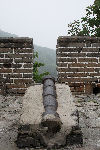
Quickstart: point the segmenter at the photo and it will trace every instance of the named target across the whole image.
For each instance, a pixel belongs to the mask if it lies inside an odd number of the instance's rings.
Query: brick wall
[[[100,87],[99,83],[100,77],[100,38],[90,37],[85,37],[71,36],[73,37],[66,36],[62,36],[58,38],[57,43],[57,51],[56,49],[57,57],[57,61],[56,59],[57,64],[58,78],[58,82],[67,84],[71,87],[71,91],[76,94],[88,93],[86,94],[88,94],[93,92],[93,88],[96,86],[98,86]]]
[[[33,61],[33,40],[30,38],[0,38],[0,94],[11,94],[20,95],[24,94],[26,89],[32,83],[32,79]]]

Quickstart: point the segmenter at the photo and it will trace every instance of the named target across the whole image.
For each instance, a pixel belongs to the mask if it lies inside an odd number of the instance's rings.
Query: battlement
[[[33,69],[33,39],[29,38],[0,38],[0,94],[9,94],[22,95],[24,94],[27,87],[32,83]]]
[[[57,57],[57,61],[58,81],[60,83],[65,83],[69,85],[71,89],[72,92],[78,94],[86,93],[89,94],[93,93],[93,89],[97,86],[98,87],[100,87],[100,82],[99,84],[100,76],[100,38],[95,37],[91,37],[83,36],[84,37],[78,36],[59,36],[57,42],[57,51],[56,49]]]

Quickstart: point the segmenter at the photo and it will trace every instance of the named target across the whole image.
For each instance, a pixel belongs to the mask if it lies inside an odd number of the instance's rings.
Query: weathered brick
[[[87,57],[100,57],[100,53],[87,53]]]
[[[58,48],[57,51],[58,53],[69,52],[81,52],[82,50],[82,48],[69,48],[65,47],[63,48]]]
[[[32,48],[32,42],[31,44],[29,43],[0,43],[0,48],[10,48],[8,47],[13,48]]]
[[[25,91],[28,89],[17,89],[17,94],[25,94]]]
[[[3,74],[0,74],[0,81],[3,76]]]
[[[92,43],[92,47],[100,47],[100,43]]]
[[[25,84],[7,84],[7,88],[10,88],[8,89],[13,88],[26,88]]]
[[[16,73],[32,73],[33,69],[14,69],[13,72]]]
[[[8,89],[8,93],[11,95],[15,94],[14,95],[16,94],[17,96],[17,94],[22,95],[23,94],[24,96],[26,89]]]
[[[75,83],[69,83],[67,84],[71,87],[82,87],[80,86],[84,87],[84,83],[83,82],[77,83],[73,82]]]
[[[12,66],[11,64],[12,68],[21,68],[22,66],[22,64],[12,64]]]
[[[86,93],[82,92],[72,92],[72,95],[75,95],[73,96],[78,95],[84,95]]]
[[[99,84],[98,82],[97,87],[100,88],[100,83]]]
[[[87,44],[84,46],[88,47],[91,47],[91,42],[87,42],[87,40],[85,44]]]
[[[8,77],[9,75],[9,78],[22,78],[22,74],[16,73],[18,74],[16,74],[10,73],[12,74],[7,75],[9,74],[6,75],[5,73],[4,77]]]
[[[89,73],[60,73],[59,72],[58,77],[85,77],[89,76]]]
[[[29,63],[31,64],[28,63],[27,65],[27,63],[22,66],[25,68],[32,68],[33,66],[33,64]]]
[[[100,63],[100,59],[99,57],[99,61]]]
[[[4,86],[5,80],[4,78],[0,78],[0,88],[2,88],[3,84]]]
[[[95,43],[100,42],[100,37],[96,37],[86,36],[59,36],[57,40],[58,43],[64,42],[68,43],[66,42],[70,43],[68,42],[85,42],[83,43],[88,42]]]
[[[100,68],[95,68],[95,72],[100,73]]]
[[[5,54],[5,58],[32,58],[33,57],[32,54]]]
[[[57,62],[77,62],[77,59],[75,58],[57,58]]]
[[[86,57],[86,54],[84,53],[70,53],[69,52],[68,57]]]
[[[0,53],[13,53],[13,49],[9,48],[0,48]]]
[[[74,87],[70,87],[71,92],[74,92],[75,90],[75,88]]]
[[[5,80],[1,75],[0,80],[0,87],[2,84],[3,83],[5,82]],[[2,75],[3,75],[3,74],[2,73]]]
[[[84,53],[63,53],[58,56],[62,57],[85,57],[87,55]]]
[[[33,61],[33,59],[25,58],[21,59],[14,59],[14,62],[17,63],[32,63]]]
[[[17,64],[9,63],[5,63],[0,65],[2,66],[0,67],[7,68],[21,68],[22,66],[22,64]]]
[[[3,64],[0,64],[0,68],[3,68]]]
[[[98,80],[98,78],[94,77],[96,78],[59,78],[58,80],[63,83],[67,82],[71,83],[72,82],[85,82],[83,83],[88,82],[94,82]]]
[[[60,72],[74,72],[72,73],[77,72],[94,72],[96,70],[93,68],[58,68],[56,69]]]
[[[72,64],[68,64],[69,69],[70,68],[79,67],[92,67],[90,68],[95,67],[100,67],[100,63],[70,63]],[[59,65],[59,67],[60,67],[60,66]]]
[[[24,84],[29,84],[30,83],[31,84],[32,83],[32,79],[14,79],[14,83],[17,84],[26,83]]]
[[[23,74],[23,78],[32,78],[32,74]]]
[[[78,58],[78,62],[98,62],[98,59],[94,58]]]
[[[14,51],[16,54],[19,53],[17,54],[22,53],[29,53],[27,54],[32,53],[33,53],[33,49],[14,49]]]
[[[4,58],[4,54],[0,54],[0,58]]]
[[[81,47],[79,48],[85,47],[85,43],[70,42],[71,43],[69,43],[65,41],[61,41],[63,42],[59,42],[57,45],[57,47],[79,47],[77,48]]]
[[[2,83],[4,84],[9,83],[13,83],[13,79],[7,78],[3,78],[2,80],[4,81]]]
[[[70,88],[71,92],[84,92],[84,87],[72,87]]]
[[[3,93],[1,89],[0,90],[0,95],[4,94]]]
[[[31,44],[33,43],[33,39],[31,38],[25,37],[27,38],[23,37],[14,37],[16,38],[12,37],[8,37],[4,38],[6,37],[1,37],[0,39],[0,43],[18,43],[16,44],[20,43],[18,44],[22,43],[26,43]]]
[[[100,76],[100,73],[89,73],[89,76],[93,77]]]
[[[93,93],[93,85],[89,83],[85,85],[85,93],[89,95]]]
[[[13,61],[13,59],[0,59],[0,63],[12,63]]]
[[[57,66],[60,67],[68,67],[68,63],[57,63]]]
[[[3,68],[12,68],[12,63],[6,63],[2,64],[3,66]]]
[[[12,69],[0,69],[0,73],[11,73],[12,71]]]
[[[92,48],[94,47],[89,48],[85,47],[87,48],[83,48],[82,51],[83,52],[99,52],[99,48]]]
[[[87,67],[100,67],[100,63],[89,63],[88,62]]]
[[[72,63],[67,65],[69,66],[67,67],[86,67],[87,65],[88,64],[80,63]]]

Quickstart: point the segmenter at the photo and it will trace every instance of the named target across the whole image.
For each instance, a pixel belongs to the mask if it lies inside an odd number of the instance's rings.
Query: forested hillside
[[[56,69],[56,51],[55,50],[44,47],[39,47],[41,46],[34,45],[34,50],[38,52],[39,56],[38,61],[44,63],[45,65],[45,66],[40,68],[39,71],[42,72],[46,71],[50,72],[51,75],[55,77],[57,76]]]

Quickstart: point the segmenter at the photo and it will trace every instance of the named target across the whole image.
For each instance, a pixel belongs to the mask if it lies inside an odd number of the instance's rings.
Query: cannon
[[[58,113],[57,112],[58,103],[56,99],[57,98],[56,89],[55,82],[55,78],[51,77],[53,76],[48,75],[44,77],[42,81],[43,85],[43,103],[45,111],[44,113],[43,111],[42,118],[41,124],[45,127],[48,127],[48,130],[52,132],[58,132],[60,130],[61,126],[61,124],[62,124]]]

